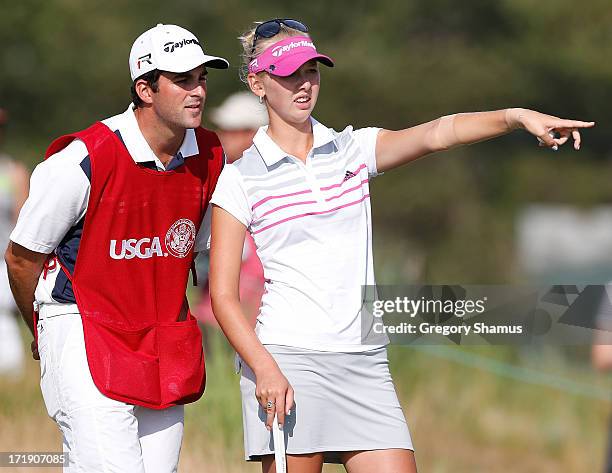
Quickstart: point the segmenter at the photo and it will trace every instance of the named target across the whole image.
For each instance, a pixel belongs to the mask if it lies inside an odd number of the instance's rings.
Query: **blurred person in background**
[[[220,138],[228,163],[232,163],[241,156],[246,149],[251,146],[254,135],[259,128],[268,124],[267,110],[250,91],[242,91],[233,94],[224,101],[221,106],[211,111],[209,117],[217,128],[215,131]],[[243,246],[242,263],[240,275],[240,299],[243,311],[253,326],[258,312],[264,285],[263,269],[257,256],[255,244],[251,236],[247,235]],[[197,260],[198,278],[201,285],[204,280],[200,300],[195,311],[196,317],[206,325],[218,327],[217,321],[213,315],[208,282],[208,266],[209,260],[206,254],[202,254]],[[204,343],[205,348],[210,348],[210,344]],[[206,338],[207,333],[204,329],[203,333]]]
[[[317,52],[305,25],[292,19],[274,19],[258,24],[242,36],[245,74],[250,89],[268,109],[270,125],[259,129],[251,146],[238,161],[224,168],[213,196],[210,284],[214,313],[228,339],[243,360],[241,382],[245,451],[246,459],[261,462],[264,473],[275,471],[274,452],[270,431],[276,419],[285,433],[288,472],[320,473],[324,462],[343,463],[350,473],[390,472],[399,473],[416,472],[411,436],[390,375],[384,337],[376,344],[364,344],[361,325],[362,285],[374,285],[369,179],[432,153],[496,137],[523,128],[554,150],[573,137],[575,150],[580,148],[580,130],[595,124],[568,120],[521,108],[451,115],[399,131],[370,128],[354,129],[350,125],[339,133],[311,118],[320,89],[319,63],[332,67],[333,60]],[[252,234],[265,271],[265,290],[255,331],[248,323],[240,307],[238,283],[245,232]]]
[[[209,117],[217,129],[215,130],[221,141],[228,163],[231,163],[241,157],[243,152],[251,146],[254,135],[260,127],[268,124],[268,117],[266,107],[257,100],[253,94],[247,91],[241,91],[231,95],[217,108],[210,112]]]
[[[4,135],[8,120],[8,112],[0,107],[0,244],[5,249],[9,242],[9,235],[15,224],[20,210],[28,195],[29,179],[29,174],[25,166],[2,151]],[[5,261],[0,261],[0,376],[4,375],[16,378],[22,374],[24,362],[24,351],[23,344],[16,315],[16,306],[10,290]]]
[[[124,112],[54,141],[32,175],[30,194],[21,211],[5,255],[13,294],[23,317],[34,336],[33,355],[41,361],[41,389],[48,414],[56,422],[62,434],[64,451],[68,453],[70,471],[121,473],[176,473],[184,430],[184,404],[198,400],[204,391],[205,373],[201,334],[186,301],[186,286],[196,253],[207,248],[209,232],[204,213],[223,165],[223,151],[216,135],[200,126],[207,93],[207,69],[228,69],[227,60],[205,54],[198,39],[183,27],[159,24],[140,35],[133,43],[128,59],[132,101]]]
[[[608,373],[612,372],[612,305],[611,301],[612,291],[612,283],[609,283],[605,286],[605,290],[595,320],[596,331],[594,333],[594,338],[591,353],[591,357],[593,365],[597,370],[603,373]],[[607,452],[603,473],[612,473],[612,418],[609,422]]]

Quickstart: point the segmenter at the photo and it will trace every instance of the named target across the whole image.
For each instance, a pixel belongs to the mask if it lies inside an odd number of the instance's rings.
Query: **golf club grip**
[[[287,473],[286,463],[285,448],[284,434],[279,428],[278,424],[277,415],[275,414],[273,423],[272,432],[273,436],[274,450],[276,473]]]

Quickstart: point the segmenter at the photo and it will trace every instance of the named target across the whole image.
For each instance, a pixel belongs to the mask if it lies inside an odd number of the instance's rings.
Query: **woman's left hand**
[[[545,146],[557,151],[557,148],[567,142],[571,135],[574,140],[574,147],[577,151],[580,148],[581,140],[579,129],[593,127],[596,122],[588,122],[563,119],[531,110],[517,108],[519,109],[508,109],[506,113],[506,121],[511,128],[523,128],[537,138],[541,146]]]

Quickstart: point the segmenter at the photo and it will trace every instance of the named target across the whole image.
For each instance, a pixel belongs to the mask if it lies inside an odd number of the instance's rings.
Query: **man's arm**
[[[34,334],[33,315],[33,311],[34,295],[40,274],[49,255],[32,251],[22,246],[11,241],[5,253],[5,260],[7,265],[9,281],[14,298],[23,318],[31,332]]]
[[[65,148],[38,165],[32,173],[30,191],[26,201],[21,210],[15,227],[10,236],[11,241],[5,253],[10,285],[15,301],[30,331],[34,334],[33,309],[35,290],[46,259],[57,247],[71,227],[81,220],[86,212],[90,189],[90,182],[83,163],[88,154],[85,144],[79,140],[75,140]],[[33,358],[38,359],[36,344],[32,343]]]

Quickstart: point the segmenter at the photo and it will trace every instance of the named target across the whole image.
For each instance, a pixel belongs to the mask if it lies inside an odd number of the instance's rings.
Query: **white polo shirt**
[[[33,251],[48,254],[57,250],[63,252],[68,260],[75,260],[90,192],[90,169],[88,152],[82,140],[75,140],[62,150],[37,165],[31,176],[29,196],[21,210],[16,226],[9,237],[12,241]],[[194,130],[188,129],[181,147],[166,169],[151,149],[141,132],[135,117],[132,104],[124,113],[102,120],[124,143],[129,153],[136,163],[161,171],[172,169],[182,165],[185,159],[198,154],[198,148]],[[72,294],[71,286],[58,267],[46,274],[41,274],[35,293],[35,300],[38,305],[45,305],[47,315],[79,312],[75,303],[67,302]],[[210,213],[208,211],[196,237],[194,252],[206,250],[210,233]]]
[[[338,133],[311,118],[314,138],[314,143],[305,163],[281,150],[266,133],[267,126],[259,129],[250,148],[234,163],[226,166],[221,175],[211,201],[226,210],[247,227],[254,239],[264,269],[265,289],[256,328],[259,339],[264,344],[284,345],[316,350],[340,352],[358,352],[375,348],[361,344],[361,325],[362,285],[374,285],[369,178],[376,175],[375,146],[379,128],[354,129],[350,126]]]

